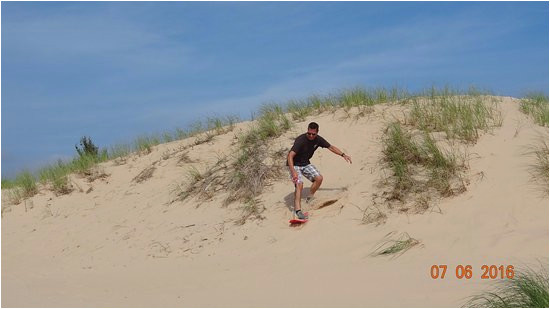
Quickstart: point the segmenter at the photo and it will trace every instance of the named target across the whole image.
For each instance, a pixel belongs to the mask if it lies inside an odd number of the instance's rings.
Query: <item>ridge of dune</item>
[[[470,149],[467,192],[435,201],[438,209],[421,214],[390,212],[385,224],[361,224],[364,209],[372,205],[375,194],[379,192],[381,143],[384,125],[405,108],[399,105],[378,104],[372,113],[359,119],[345,118],[341,111],[308,117],[270,143],[273,149],[290,148],[295,137],[303,132],[311,120],[320,124],[319,134],[354,158],[352,166],[326,150],[318,150],[312,160],[325,178],[318,197],[334,202],[319,209],[309,209],[311,220],[299,228],[288,227],[294,189],[286,173],[265,189],[260,198],[265,209],[262,220],[249,220],[243,225],[234,224],[243,211],[239,202],[222,208],[224,193],[217,194],[211,200],[199,202],[194,198],[173,202],[190,165],[202,171],[223,156],[233,154],[236,135],[247,130],[251,122],[238,123],[233,131],[215,137],[212,142],[185,148],[194,141],[190,139],[155,146],[150,154],[129,157],[124,164],[102,163],[99,167],[107,176],[90,182],[76,176],[71,179],[80,190],[58,197],[46,190],[18,205],[11,205],[2,218],[2,306],[15,307],[103,307],[107,306],[154,307],[174,306],[181,307],[447,307],[462,306],[464,298],[479,292],[496,281],[479,279],[482,265],[519,265],[548,259],[548,197],[537,188],[528,170],[533,159],[524,150],[541,138],[548,140],[548,128],[540,127],[519,111],[516,98],[499,97],[503,124],[482,136]],[[369,256],[388,234],[405,232],[422,243],[394,259]],[[437,281],[430,277],[430,266],[440,264],[452,266],[469,264],[474,267],[474,278],[467,280],[450,277]],[[151,178],[136,183],[135,177],[151,166],[155,167]],[[178,162],[185,152],[192,163]]]

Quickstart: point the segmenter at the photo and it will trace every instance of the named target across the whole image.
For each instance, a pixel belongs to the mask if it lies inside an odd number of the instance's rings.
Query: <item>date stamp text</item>
[[[448,265],[442,264],[444,265],[432,265],[430,269],[430,275],[432,279],[444,279],[449,276],[453,276],[458,279],[470,279],[475,276],[480,278],[489,280],[492,279],[513,279],[515,274],[513,265],[482,265],[479,269],[475,269],[470,265],[460,265],[460,264],[453,268],[449,268]]]

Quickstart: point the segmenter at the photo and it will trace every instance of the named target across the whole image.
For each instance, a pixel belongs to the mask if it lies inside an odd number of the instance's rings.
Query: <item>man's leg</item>
[[[295,193],[294,210],[296,211],[301,210],[301,194],[303,187],[303,182],[302,182],[295,185]]]
[[[319,175],[315,177],[310,189],[310,193],[309,196],[312,197],[319,188],[321,185],[323,180],[323,176],[321,175]]]

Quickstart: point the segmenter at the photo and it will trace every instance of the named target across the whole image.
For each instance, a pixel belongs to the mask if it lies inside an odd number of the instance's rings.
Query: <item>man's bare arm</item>
[[[347,155],[342,151],[335,146],[333,145],[331,145],[328,149],[334,153],[338,155],[343,157],[345,160],[351,164],[352,162],[351,157]]]
[[[296,154],[294,151],[290,151],[287,157],[287,160],[290,171],[292,175],[293,182],[297,183],[295,182],[298,180],[298,176],[295,169],[294,168],[294,158]]]

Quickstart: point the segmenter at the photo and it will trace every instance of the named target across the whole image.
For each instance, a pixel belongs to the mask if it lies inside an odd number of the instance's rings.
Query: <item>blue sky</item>
[[[75,154],[74,146],[83,135],[91,136],[95,143],[102,147],[133,140],[137,136],[187,127],[191,122],[207,117],[234,114],[246,118],[263,103],[305,97],[314,93],[325,94],[344,88],[355,87],[400,86],[413,91],[436,85],[448,84],[457,87],[479,86],[499,94],[519,97],[528,91],[548,91],[549,75],[548,2],[203,2],[1,2],[1,149],[2,177],[11,177],[21,169],[34,169],[61,158],[69,158]]]

